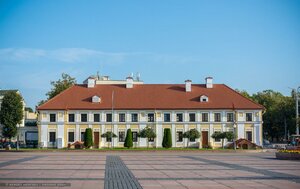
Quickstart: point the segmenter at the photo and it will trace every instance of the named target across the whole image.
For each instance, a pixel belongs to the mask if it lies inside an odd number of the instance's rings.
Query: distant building
[[[157,136],[155,139],[150,140],[150,145],[156,147],[162,147],[163,133],[164,129],[170,128],[172,133],[172,141],[173,147],[183,147],[188,144],[187,139],[183,138],[183,133],[191,129],[197,129],[201,134],[201,138],[189,142],[189,146],[202,147],[212,146],[217,147],[221,146],[221,140],[214,140],[211,136],[214,132],[223,131],[231,131],[235,132],[238,138],[245,138],[259,145],[262,145],[262,106],[246,98],[224,84],[214,84],[212,77],[207,77],[204,84],[192,84],[192,80],[186,80],[184,84],[145,84],[141,81],[128,76],[125,80],[110,80],[109,77],[102,78],[93,76],[85,80],[83,84],[76,84],[42,105],[38,107],[39,115],[38,130],[39,128],[39,141],[42,147],[54,147],[63,148],[77,141],[83,141],[85,129],[90,127],[93,131],[93,137],[95,148],[107,147],[111,144],[115,147],[123,147],[127,129],[131,129],[133,133],[134,146],[139,147],[146,147],[146,139],[138,137],[137,133],[147,126],[153,128]],[[107,131],[111,131],[118,136],[111,141],[100,136]],[[225,143],[230,143],[233,141],[225,141]]]

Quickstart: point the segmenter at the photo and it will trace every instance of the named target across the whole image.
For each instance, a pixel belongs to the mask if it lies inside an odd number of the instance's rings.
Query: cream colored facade
[[[149,143],[152,147],[162,147],[163,131],[166,128],[171,128],[173,147],[185,147],[188,145],[192,147],[204,147],[203,144],[207,142],[210,147],[221,147],[221,142],[215,140],[210,136],[217,131],[232,131],[236,133],[237,139],[241,138],[245,138],[250,140],[258,145],[262,145],[262,110],[238,110],[234,112],[231,110],[163,110],[156,111],[142,110],[135,111],[127,110],[113,111],[113,119],[111,123],[106,120],[107,114],[111,114],[112,110],[102,110],[96,111],[92,110],[64,111],[43,111],[39,111],[39,143],[41,147],[53,147],[64,148],[76,141],[82,141],[82,134],[87,127],[93,130],[94,143],[99,144],[94,147],[99,148],[114,146],[115,147],[123,147],[122,136],[126,137],[126,132],[129,128],[134,132],[139,132],[147,126],[152,127],[155,131],[157,136],[154,141]],[[197,129],[201,134],[201,138],[189,142],[184,138],[180,139],[179,135],[191,129]],[[111,131],[117,135],[111,142],[107,142],[106,139],[100,136],[107,131]],[[135,147],[147,147],[146,139],[137,137],[137,141],[133,143]],[[227,113],[233,114],[235,118],[235,122],[227,120]],[[133,122],[132,118],[132,114],[137,114],[138,118],[137,122]],[[148,115],[155,114],[153,122],[148,121]],[[204,121],[202,117],[203,113],[208,113],[208,120]],[[95,113],[100,115],[100,120],[95,122],[94,117]],[[81,121],[81,114],[87,114],[87,120]],[[177,114],[182,114],[183,121],[177,121]],[[125,120],[119,120],[119,114],[125,114]],[[170,121],[164,119],[164,114],[170,114]],[[219,113],[221,120],[215,120],[215,113]],[[195,120],[189,120],[190,114],[195,114]],[[69,114],[74,114],[74,121],[69,119]],[[95,141],[98,134],[99,140]],[[207,141],[204,137],[207,133]],[[225,144],[231,142],[225,140]],[[50,116],[52,116],[52,120],[50,122]],[[247,113],[248,120],[245,118]],[[55,137],[55,143],[53,141]]]

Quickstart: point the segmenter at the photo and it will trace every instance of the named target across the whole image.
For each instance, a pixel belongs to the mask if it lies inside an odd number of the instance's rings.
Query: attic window
[[[204,95],[200,96],[200,102],[208,102],[208,97]]]
[[[95,95],[95,96],[92,97],[92,102],[95,103],[100,103],[101,102],[101,98]]]

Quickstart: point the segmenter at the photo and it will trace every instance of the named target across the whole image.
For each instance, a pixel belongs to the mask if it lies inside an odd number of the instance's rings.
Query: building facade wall
[[[75,111],[40,111],[39,116],[39,122],[38,126],[39,132],[39,144],[44,147],[57,147],[62,148],[67,147],[70,142],[68,136],[68,132],[74,132],[74,141],[82,141],[81,132],[84,132],[86,128],[92,128],[93,132],[99,132],[99,148],[112,146],[117,147],[123,147],[123,142],[119,142],[119,132],[124,131],[126,137],[126,131],[130,128],[134,132],[139,132],[147,126],[152,127],[155,131],[157,136],[154,141],[149,143],[150,146],[157,147],[162,147],[163,131],[166,128],[170,128],[172,135],[172,143],[173,147],[186,147],[187,145],[197,147],[202,147],[202,136],[193,142],[189,142],[184,137],[182,141],[177,141],[176,134],[178,132],[185,132],[191,129],[197,129],[200,133],[203,131],[208,131],[208,143],[213,147],[221,147],[221,143],[214,140],[211,136],[214,132],[235,131],[237,135],[237,139],[242,138],[247,138],[247,136],[252,136],[251,140],[258,145],[262,145],[262,114],[261,110],[254,110],[250,111],[246,110],[239,110],[234,112],[231,110],[165,110],[156,111],[142,110],[137,111],[125,110],[120,111],[115,110],[113,114],[113,122],[106,122],[106,114],[110,114],[113,112],[105,110],[101,111],[84,110],[84,111],[77,110]],[[112,142],[107,142],[106,139],[101,137],[100,135],[108,131],[113,131],[118,137],[112,139]],[[138,138],[138,141],[134,143],[134,147],[146,147],[147,145],[146,139],[142,138]],[[234,113],[235,117],[234,122],[227,122],[227,113]],[[132,113],[138,113],[138,122],[132,122],[131,117]],[[148,121],[148,113],[152,113],[156,116],[153,122]],[[195,121],[189,122],[189,113],[195,113]],[[54,132],[56,138],[54,143],[50,141],[50,132]],[[120,112],[125,114],[125,122],[120,122],[119,117]],[[208,113],[208,118],[207,122],[203,122],[202,117],[202,113]],[[170,121],[166,122],[164,119],[164,113],[170,113]],[[183,115],[183,119],[181,123],[175,118],[178,113]],[[74,122],[69,122],[68,117],[69,114],[75,114]],[[81,122],[81,114],[87,114],[87,122]],[[94,122],[94,114],[100,114],[100,118],[99,122]],[[251,121],[246,121],[246,113],[251,113],[252,117]],[[55,114],[56,118],[55,121],[50,122],[50,114]],[[220,120],[216,121],[215,118],[215,113],[220,113]],[[61,141],[61,146],[57,146],[59,141]],[[225,145],[227,142],[225,139]]]

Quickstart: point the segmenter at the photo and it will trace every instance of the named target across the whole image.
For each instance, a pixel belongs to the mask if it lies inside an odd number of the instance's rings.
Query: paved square
[[[112,152],[108,153],[104,152],[86,152],[0,152],[0,188],[79,188],[142,188],[146,189],[155,188],[170,188],[174,189],[185,188],[195,189],[206,188],[295,188],[300,188],[300,161],[279,160],[275,159],[274,153],[232,153],[200,152]]]

